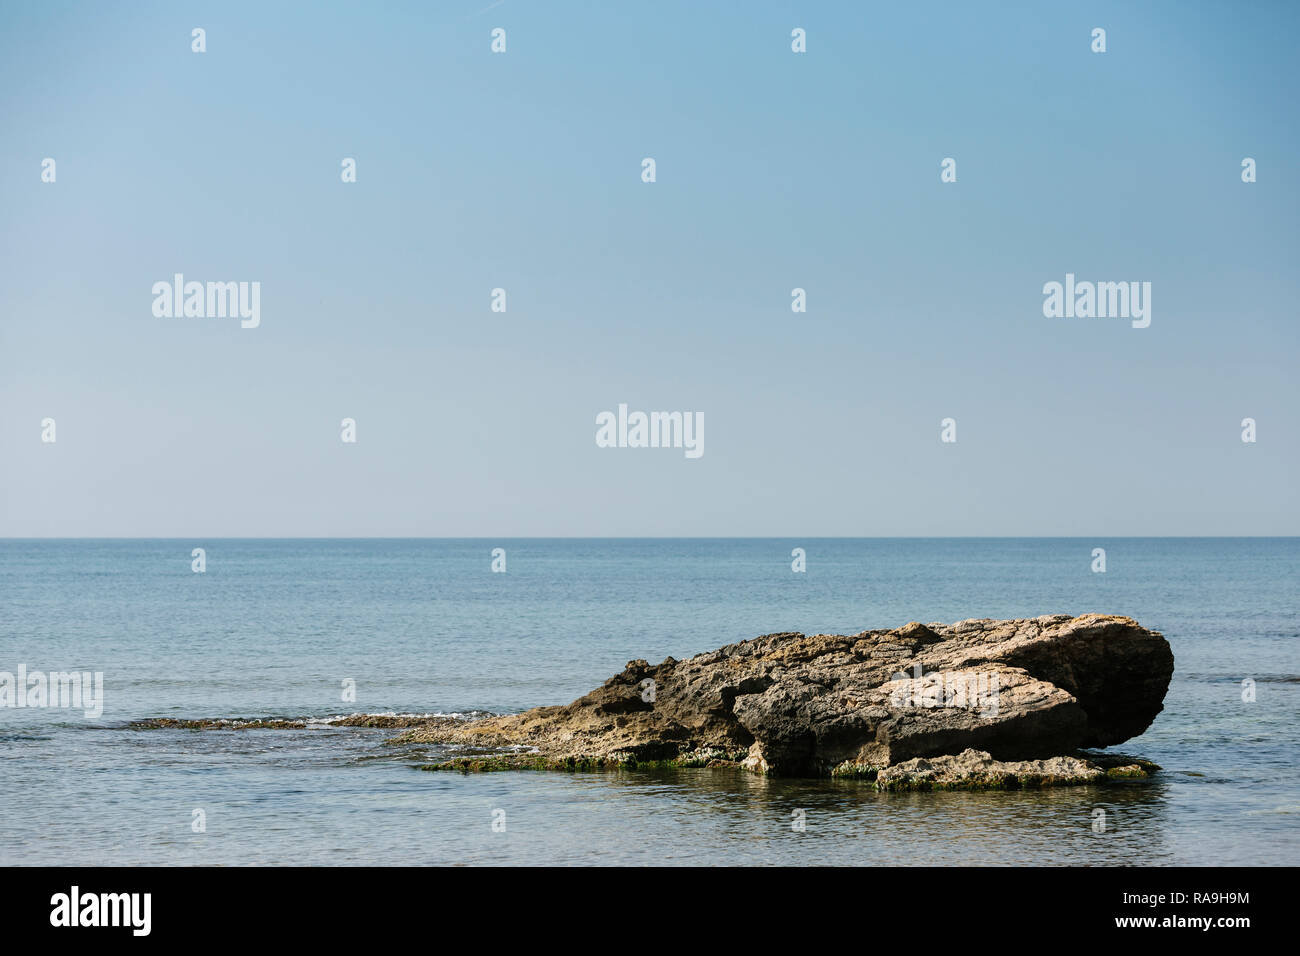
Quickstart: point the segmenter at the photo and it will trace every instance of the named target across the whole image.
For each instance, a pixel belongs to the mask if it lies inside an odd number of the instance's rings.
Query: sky
[[[1282,3],[1015,4],[699,3],[614,4],[477,1],[415,4],[56,3],[0,5],[0,537],[1284,535],[1300,534],[1296,303],[1300,301],[1300,64],[1293,52],[1300,7]],[[1151,282],[1151,321],[1044,316],[1044,285],[1070,274],[1080,280]],[[260,282],[260,325],[229,318],[155,316],[153,286],[181,272],[187,280]],[[705,450],[597,447],[596,416],[619,407],[702,414]],[[805,289],[807,312],[792,312],[792,289]],[[1242,182],[1243,158],[1255,159],[1257,182]],[[793,29],[806,30],[806,53],[791,51]],[[356,182],[341,181],[343,158],[356,160]],[[956,160],[956,182],[941,182],[943,159]],[[206,52],[192,52],[192,29],[205,30]],[[356,421],[356,442],[341,440],[343,418]],[[506,289],[506,312],[490,309],[495,288]],[[1106,52],[1093,52],[1093,28],[1106,30]],[[956,421],[956,442],[940,440],[945,418]]]

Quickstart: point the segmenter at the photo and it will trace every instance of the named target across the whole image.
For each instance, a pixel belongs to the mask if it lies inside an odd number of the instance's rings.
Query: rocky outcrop
[[[637,659],[597,689],[570,704],[469,721],[440,717],[400,735],[394,742],[447,744],[462,748],[464,755],[429,769],[493,769],[511,767],[597,767],[614,765],[735,763],[757,772],[789,776],[849,775],[875,780],[884,789],[1094,782],[1109,773],[1097,762],[1073,755],[1081,748],[1109,747],[1142,733],[1160,712],[1173,669],[1172,651],[1163,636],[1126,617],[1091,614],[1082,616],[1057,615],[1024,620],[969,620],[950,625],[911,623],[901,628],[848,635],[769,634],[680,661],[668,658],[656,667]],[[1127,764],[1120,776],[1141,775],[1152,765]]]

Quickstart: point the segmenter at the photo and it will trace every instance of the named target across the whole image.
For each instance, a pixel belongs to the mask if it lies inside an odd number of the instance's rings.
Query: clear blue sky
[[[1189,535],[1300,533],[1297,356],[1300,291],[1300,67],[1295,52],[1297,4],[497,3],[431,4],[4,4],[0,29],[0,536],[563,535]],[[191,279],[261,281],[261,328],[245,331],[233,320],[154,318],[150,286],[178,272]],[[706,454],[595,447],[595,416],[626,401],[633,409],[702,411]],[[1070,272],[1082,279],[1151,281],[1153,322],[1044,318],[1042,286]],[[357,158],[358,183],[340,183],[341,158]],[[942,158],[958,160],[958,183],[939,183]],[[939,442],[942,418],[958,420],[958,443]],[[493,287],[507,288],[508,313],[488,310]],[[358,444],[339,441],[342,418],[357,419]],[[791,288],[807,289],[808,313],[790,312]],[[1240,442],[1240,420],[1257,419],[1259,442]],[[507,53],[489,52],[491,28],[507,30]],[[789,51],[793,27],[807,29],[808,53]],[[1240,182],[1244,156],[1258,160],[1258,183]],[[207,29],[207,53],[189,51],[194,26]],[[1107,29],[1107,53],[1090,52],[1090,31]],[[57,183],[40,182],[42,158],[56,158]],[[57,420],[57,444],[39,441],[44,417]],[[657,159],[658,182],[640,182],[645,156]]]

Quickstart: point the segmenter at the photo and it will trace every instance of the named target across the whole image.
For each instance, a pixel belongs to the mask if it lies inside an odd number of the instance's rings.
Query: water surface
[[[0,709],[0,864],[687,863],[1280,864],[1298,860],[1300,705],[1300,542],[1295,539],[966,539],[220,540],[0,540],[0,669],[103,671],[105,710],[97,720],[68,709]],[[683,657],[761,633],[790,630],[848,633],[905,623],[1091,611],[1127,614],[1167,635],[1177,666],[1164,711],[1147,733],[1117,749],[1154,760],[1166,769],[1154,781],[1038,792],[885,795],[851,782],[768,780],[729,770],[579,774],[525,772],[474,776],[420,772],[415,765],[444,755],[437,747],[389,748],[392,731],[326,727],[294,731],[130,731],[128,722],[145,717],[324,717],[337,714],[505,712],[575,699],[635,658]],[[793,547],[808,551],[807,574],[790,572]],[[1094,547],[1107,548],[1107,573],[1089,571]],[[191,572],[191,548],[206,548],[207,572]],[[507,573],[490,572],[495,546],[507,549]],[[1256,680],[1256,701],[1243,703],[1241,680]],[[342,700],[344,680],[356,681],[356,702]],[[205,833],[192,829],[195,809],[204,812]]]

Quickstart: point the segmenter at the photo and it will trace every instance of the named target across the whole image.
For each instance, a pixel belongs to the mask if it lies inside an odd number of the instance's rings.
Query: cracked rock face
[[[1059,615],[1022,620],[969,620],[950,625],[911,623],[901,628],[844,635],[769,634],[680,661],[670,658],[655,667],[639,659],[587,695],[565,706],[540,707],[521,714],[471,721],[441,720],[408,732],[399,741],[455,743],[475,748],[528,747],[551,759],[669,761],[708,751],[736,755],[748,769],[771,774],[808,776],[876,771],[920,758],[955,757],[975,750],[983,760],[1024,762],[1072,754],[1081,747],[1108,747],[1142,733],[1161,710],[1173,669],[1172,650],[1163,636],[1126,617],[1092,614],[1075,617]],[[1061,768],[1044,768],[1043,777],[1073,776]]]

